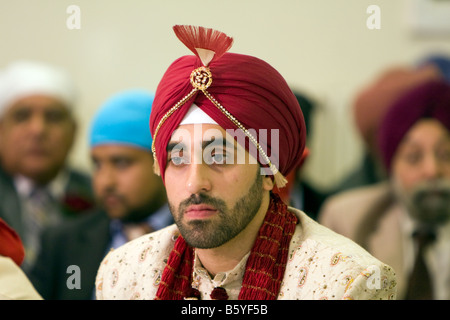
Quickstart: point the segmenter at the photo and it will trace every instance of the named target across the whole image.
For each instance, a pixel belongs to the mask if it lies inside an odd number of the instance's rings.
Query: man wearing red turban
[[[403,299],[450,299],[450,197],[450,86],[446,81],[434,79],[418,85],[406,91],[389,106],[376,132],[377,149],[389,179],[385,182],[346,192],[330,200],[325,206],[320,215],[320,220],[323,224],[348,237],[360,244],[376,257],[394,267],[398,281],[398,298]]]
[[[288,206],[272,191],[274,187],[282,188],[287,184],[286,176],[301,164],[305,156],[305,125],[301,109],[296,98],[281,75],[267,63],[255,57],[226,52],[231,46],[233,39],[215,30],[189,26],[174,26],[177,37],[196,55],[179,58],[168,68],[157,89],[150,118],[156,174],[160,174],[165,184],[170,208],[176,224],[131,242],[109,254],[101,264],[96,281],[98,299],[146,299],[169,300],[190,299],[237,300],[314,299],[386,299],[395,297],[395,273],[390,267],[375,259],[354,243],[317,224],[304,213]],[[375,272],[386,280],[372,285],[370,278]]]

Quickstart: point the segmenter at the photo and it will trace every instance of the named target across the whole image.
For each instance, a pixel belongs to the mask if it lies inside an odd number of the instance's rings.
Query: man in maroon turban
[[[255,57],[227,52],[233,39],[215,30],[189,26],[174,26],[175,34],[195,55],[178,58],[166,71],[157,89],[150,118],[156,172],[163,179],[175,225],[131,242],[109,254],[101,264],[97,277],[97,299],[128,299],[133,298],[167,300],[191,299],[236,300],[315,299],[379,299],[395,297],[395,275],[390,267],[375,259],[354,243],[317,224],[302,211],[289,207],[272,191],[274,187],[284,188],[288,174],[302,163],[305,153],[305,124],[298,101],[281,75],[267,63]],[[387,280],[371,282],[374,273]]]
[[[382,118],[375,136],[380,157],[389,177],[387,182],[347,192],[335,198],[323,211],[321,221],[328,226],[361,244],[376,257],[394,267],[397,274],[399,299],[450,299],[450,212],[450,85],[442,80],[430,80],[407,91],[392,103]]]
[[[363,143],[363,156],[359,165],[346,177],[339,184],[332,193],[336,193],[350,189],[379,182],[386,179],[386,175],[381,162],[377,144],[377,134],[380,123],[389,108],[396,100],[411,89],[431,80],[438,80],[443,78],[443,72],[433,64],[425,63],[418,68],[414,68],[403,66],[393,66],[386,69],[365,87],[358,91],[353,101],[351,110],[354,123]]]

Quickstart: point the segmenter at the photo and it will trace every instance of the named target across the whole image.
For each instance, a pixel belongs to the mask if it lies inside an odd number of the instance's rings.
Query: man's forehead
[[[415,124],[408,132],[405,136],[403,143],[411,143],[423,141],[428,141],[431,137],[440,142],[447,142],[450,138],[450,131],[443,125],[438,121],[434,119],[423,119]]]
[[[179,147],[194,146],[198,145],[204,148],[210,146],[221,146],[229,148],[233,148],[246,153],[244,136],[246,136],[238,129],[236,130],[224,129],[218,125],[212,124],[190,124],[186,125],[181,125],[173,132],[170,140],[167,146],[167,149],[172,149],[175,145]]]
[[[21,97],[10,104],[9,109],[12,110],[19,108],[34,108],[57,109],[61,109],[65,111],[69,111],[69,107],[65,105],[63,101],[62,101],[56,97],[48,95],[40,94],[35,94],[37,95],[32,95]]]
[[[121,156],[142,155],[151,153],[147,150],[146,150],[137,146],[120,143],[106,143],[104,144],[100,144],[92,147],[90,151],[92,156],[102,157]]]
[[[180,125],[195,124],[213,124],[217,125],[217,122],[215,121],[205,112],[194,103],[193,103],[184,117],[181,122]]]
[[[192,141],[207,141],[220,139],[224,140],[225,139],[233,141],[233,137],[225,130],[221,126],[214,124],[187,124],[185,125],[180,125],[172,134],[171,140],[177,140],[180,138],[188,138]]]

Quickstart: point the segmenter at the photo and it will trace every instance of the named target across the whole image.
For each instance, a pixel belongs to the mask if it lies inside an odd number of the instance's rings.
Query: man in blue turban
[[[93,187],[98,206],[95,213],[86,216],[86,218],[58,229],[50,229],[43,236],[43,252],[35,269],[33,270],[31,280],[44,299],[90,299],[94,297],[94,281],[99,264],[108,251],[146,233],[165,227],[173,222],[167,203],[165,192],[161,179],[153,173],[153,156],[151,150],[152,141],[148,121],[153,101],[153,94],[140,90],[129,90],[115,95],[105,102],[98,111],[93,120],[89,137],[91,156],[93,164]],[[75,278],[78,270],[81,275],[80,279]]]

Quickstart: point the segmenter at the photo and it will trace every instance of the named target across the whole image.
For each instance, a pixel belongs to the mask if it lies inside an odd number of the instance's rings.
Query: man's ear
[[[263,183],[263,189],[267,191],[271,191],[274,187],[275,184],[272,176],[266,175],[263,178],[262,185]]]
[[[73,118],[72,117],[70,124],[70,137],[71,141],[70,144],[70,148],[72,148],[75,143],[75,141],[77,137],[78,128],[78,124],[76,120]]]

